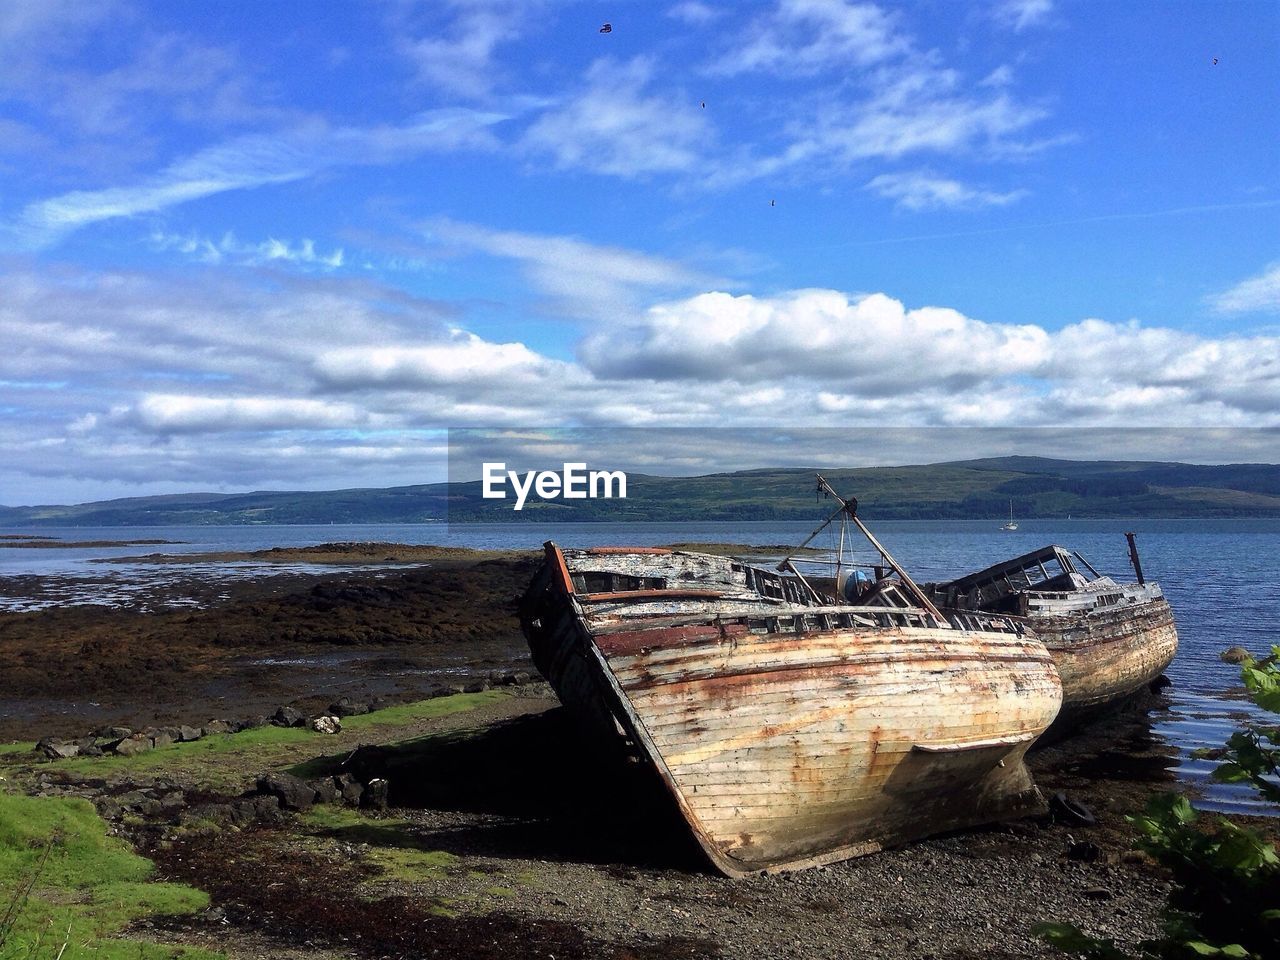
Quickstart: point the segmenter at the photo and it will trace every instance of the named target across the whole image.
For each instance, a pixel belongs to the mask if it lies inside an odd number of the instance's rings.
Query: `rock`
[[[365,787],[349,774],[342,774],[333,778],[335,787],[340,795],[343,802],[354,805],[359,805]]]
[[[171,745],[176,741],[167,730],[156,730],[151,737],[153,748],[159,748]]]
[[[232,732],[231,723],[225,720],[215,720],[210,721],[203,726],[202,733],[205,736],[222,733],[228,733]]]
[[[384,697],[378,696],[369,701],[369,712],[375,712],[384,709],[391,705],[391,701]]]
[[[84,757],[97,757],[102,756],[104,752],[102,748],[94,743],[87,746],[81,746],[78,755]]]
[[[121,740],[110,746],[111,751],[122,756],[132,756],[153,749],[152,739],[141,734],[136,734]]]
[[[295,708],[286,706],[281,706],[276,711],[271,720],[274,725],[285,727],[294,727],[303,726],[306,721],[305,715],[300,711]]]
[[[279,798],[273,795],[260,795],[251,799],[256,818],[262,822],[273,823],[283,819]]]
[[[1249,652],[1246,648],[1237,645],[1224,650],[1220,655],[1220,659],[1224,662],[1234,664],[1240,664],[1252,658]]]
[[[178,738],[181,742],[192,742],[201,739],[204,735],[201,729],[183,725],[177,728]]]
[[[169,813],[179,810],[186,806],[185,796],[181,790],[176,790],[167,793],[161,797],[158,801],[162,810]]]
[[[117,820],[122,816],[123,810],[120,804],[114,799],[107,797],[99,797],[95,802],[96,808],[100,817],[105,820]]]
[[[334,716],[320,716],[311,719],[309,722],[310,729],[318,733],[329,735],[333,735],[338,734],[341,730],[341,723],[338,717]]]
[[[340,793],[332,778],[328,777],[307,782],[314,790],[317,803],[334,803],[339,799]]]
[[[1106,888],[1102,887],[1091,887],[1083,890],[1083,896],[1092,900],[1109,900],[1113,898],[1114,894]]]
[[[475,693],[484,692],[490,689],[489,681],[485,679],[470,681],[462,689],[462,693]]]
[[[99,739],[110,740],[118,740],[130,737],[134,732],[131,728],[118,726],[112,726],[99,729],[94,736]]]
[[[79,744],[45,739],[36,746],[47,758],[56,760],[74,757],[80,754],[81,748]]]
[[[315,789],[304,781],[294,776],[284,773],[275,773],[259,777],[257,783],[258,791],[275,797],[283,809],[305,811],[314,804],[316,797]]]
[[[328,707],[328,713],[339,718],[366,714],[371,711],[367,703],[355,702],[344,696]]]
[[[384,810],[388,807],[389,787],[388,780],[378,778],[370,781],[364,789],[361,799],[361,806],[368,809]]]
[[[1102,851],[1098,845],[1088,841],[1079,841],[1070,843],[1067,849],[1067,855],[1069,859],[1082,862],[1096,862],[1101,857]]]

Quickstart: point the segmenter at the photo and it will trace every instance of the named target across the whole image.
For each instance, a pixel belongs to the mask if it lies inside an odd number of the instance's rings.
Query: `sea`
[[[1182,782],[1195,785],[1201,808],[1230,813],[1268,813],[1246,787],[1209,782],[1213,762],[1191,756],[1197,748],[1220,746],[1240,724],[1266,717],[1243,696],[1237,667],[1220,660],[1221,651],[1238,644],[1260,657],[1280,640],[1280,519],[1110,520],[1021,520],[1016,531],[1004,531],[993,521],[884,521],[871,524],[878,539],[918,581],[946,579],[1055,542],[1081,554],[1099,571],[1122,581],[1134,580],[1124,533],[1135,532],[1145,578],[1159,582],[1175,613],[1180,637],[1179,653],[1169,669],[1171,708],[1153,715],[1152,733],[1170,746],[1170,767]],[[708,542],[785,546],[799,543],[812,532],[813,522],[583,523],[416,524],[0,528],[0,535],[37,534],[72,542],[147,539],[173,541],[162,545],[31,549],[0,546],[0,609],[29,610],[56,604],[136,605],[138,597],[163,592],[169,605],[185,602],[171,587],[196,578],[260,577],[283,571],[279,563],[183,564],[131,563],[127,558],[153,553],[246,552],[268,548],[355,541],[376,541],[499,549],[535,549],[550,538],[567,547]],[[285,569],[337,573],[343,568],[298,564]],[[834,532],[827,530],[814,546],[835,551]],[[24,584],[39,582],[40,591],[24,594]]]

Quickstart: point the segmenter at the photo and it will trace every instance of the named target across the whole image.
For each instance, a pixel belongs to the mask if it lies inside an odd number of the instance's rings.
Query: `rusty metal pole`
[[[1142,570],[1139,555],[1136,546],[1135,533],[1127,531],[1125,535],[1128,542],[1130,560],[1134,568],[1139,585],[1144,585],[1145,581]]]

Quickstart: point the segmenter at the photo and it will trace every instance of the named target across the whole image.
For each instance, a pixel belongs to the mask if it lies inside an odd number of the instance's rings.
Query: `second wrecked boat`
[[[864,533],[892,571],[876,604],[845,604],[819,592],[791,564],[790,577],[723,557],[653,548],[563,549],[548,541],[544,560],[519,607],[535,663],[568,708],[599,730],[623,738],[657,772],[710,861],[728,876],[804,867],[864,854],[916,838],[1038,810],[1042,802],[1024,762],[1025,751],[1053,720],[1061,704],[1061,685],[1048,651],[1022,623],[1002,615],[960,612],[943,615],[856,518],[856,503],[842,502],[837,513]]]
[[[1130,554],[1138,582],[1124,584],[1099,573],[1083,556],[1053,544],[944,583],[924,585],[925,591],[938,607],[970,611],[999,612],[1017,617],[1039,636],[1054,659],[1063,683],[1064,705],[1051,731],[1055,737],[1143,692],[1161,676],[1177,653],[1178,639],[1173,613],[1159,585],[1144,579],[1133,535],[1128,533]],[[1080,571],[1077,561],[1090,575]]]

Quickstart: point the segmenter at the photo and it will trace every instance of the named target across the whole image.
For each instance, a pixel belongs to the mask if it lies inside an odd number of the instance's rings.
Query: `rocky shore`
[[[161,877],[208,892],[212,905],[197,915],[135,922],[128,934],[146,943],[200,947],[233,958],[526,957],[776,957],[1005,958],[1053,955],[1029,930],[1040,920],[1064,921],[1127,944],[1154,934],[1169,882],[1133,845],[1126,814],[1138,811],[1153,792],[1172,787],[1173,750],[1154,739],[1143,713],[1107,720],[1088,735],[1036,750],[1030,760],[1042,791],[1069,800],[1043,816],[922,842],[850,862],[791,875],[725,880],[707,871],[662,792],[637,766],[595,753],[530,669],[513,604],[529,575],[533,558],[458,556],[407,569],[327,576],[291,573],[217,587],[227,598],[194,610],[63,610],[0,615],[0,739],[29,741],[0,751],[0,779],[35,796],[87,798],[110,826],[158,865]],[[1071,815],[1083,804],[1094,823]]]

